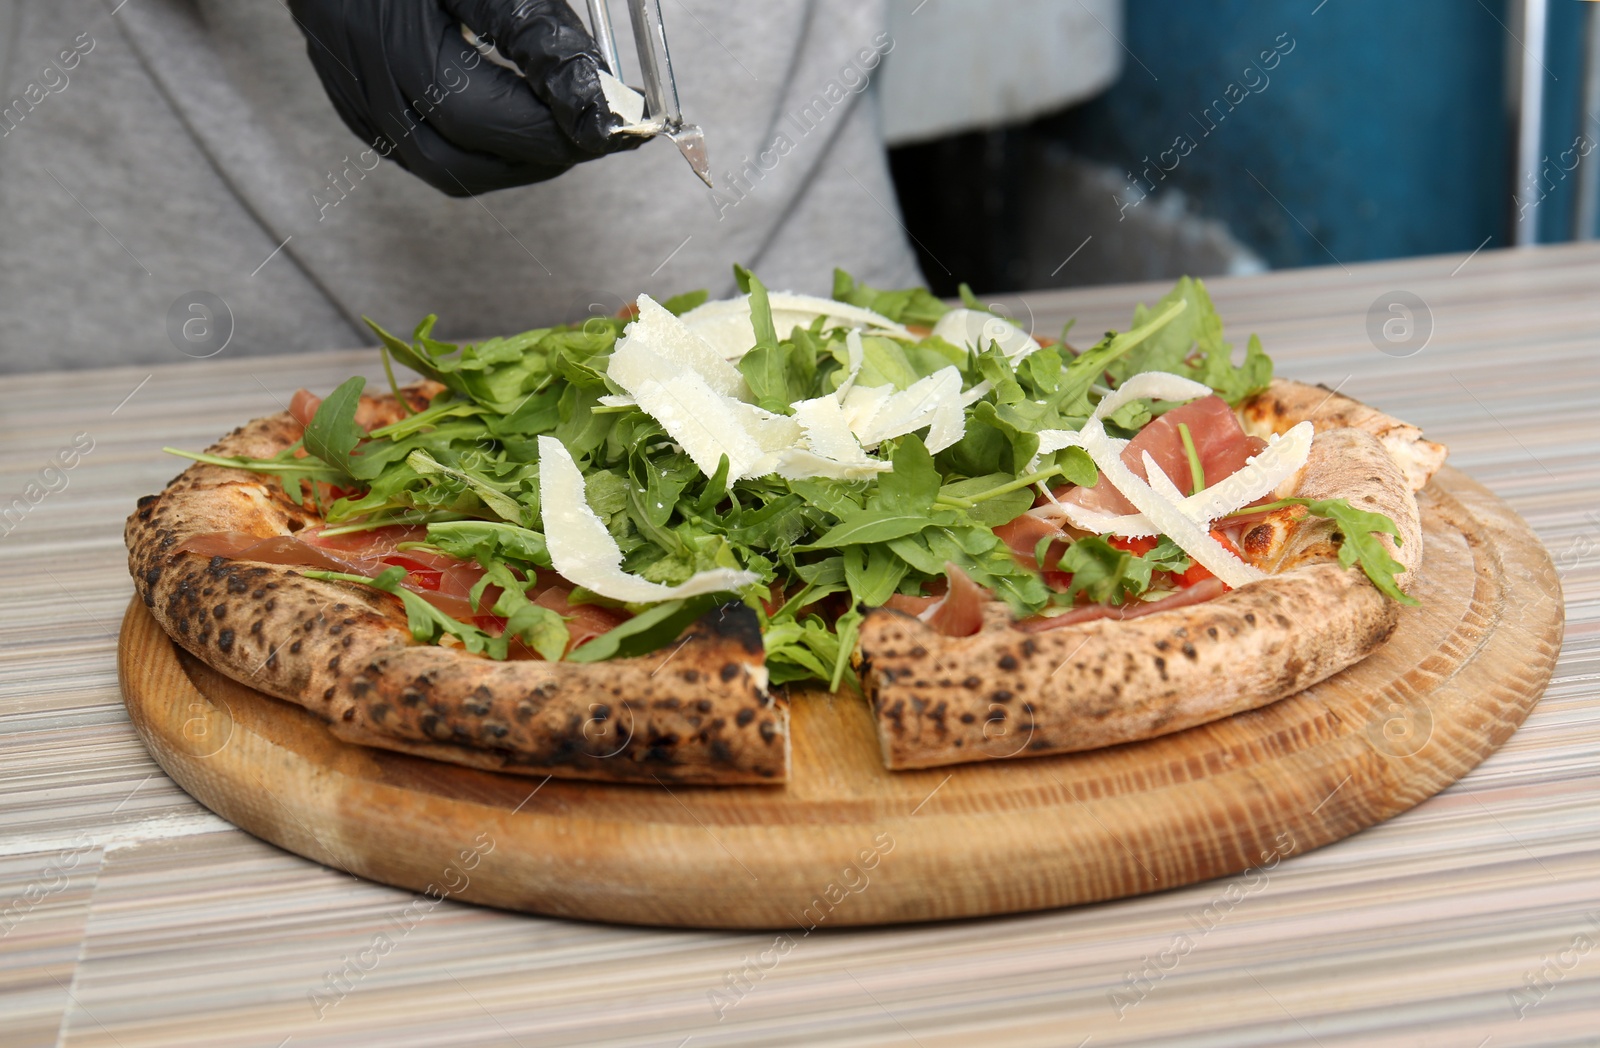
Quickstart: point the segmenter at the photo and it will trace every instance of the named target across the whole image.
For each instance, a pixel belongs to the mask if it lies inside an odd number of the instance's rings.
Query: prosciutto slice
[[[1146,425],[1123,449],[1120,458],[1140,479],[1148,480],[1143,457],[1147,452],[1162,472],[1186,495],[1192,487],[1190,464],[1178,428],[1180,422],[1188,427],[1202,466],[1208,488],[1242,468],[1250,458],[1266,448],[1266,442],[1245,433],[1233,411],[1219,396],[1210,395],[1171,410]],[[1136,512],[1136,508],[1111,484],[1103,478],[1094,487],[1073,487],[1057,494],[1058,499],[1091,510],[1118,515]]]
[[[1219,597],[1229,589],[1219,580],[1211,576],[1161,599],[1150,601],[1134,601],[1118,606],[1086,604],[1054,616],[1035,616],[1015,623],[1015,628],[1024,632],[1035,633],[1100,619],[1127,620],[1166,610],[1194,605]]]
[[[964,571],[953,563],[946,563],[947,589],[943,595],[923,597],[895,594],[886,603],[886,607],[915,616],[939,633],[948,636],[969,636],[981,630],[983,621],[982,606],[991,596],[985,588],[972,581]]]

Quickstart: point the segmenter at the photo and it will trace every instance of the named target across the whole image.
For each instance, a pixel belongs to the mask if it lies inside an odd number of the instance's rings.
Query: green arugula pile
[[[607,359],[628,320],[602,317],[462,346],[432,338],[435,316],[423,320],[408,343],[376,326],[392,387],[391,357],[447,388],[425,409],[368,434],[354,420],[364,380],[349,379],[322,402],[300,442],[271,459],[187,457],[278,476],[290,499],[315,502],[333,535],[399,524],[427,526],[424,548],[481,564],[486,574],[471,596],[479,612],[506,620],[500,637],[446,615],[401,584],[405,569],[393,568],[377,577],[306,571],[306,575],[363,582],[399,596],[419,641],[452,637],[469,651],[504,659],[513,637],[550,659],[562,658],[570,637],[562,616],[531,601],[551,563],[541,529],[537,437],[557,437],[581,465],[589,503],[623,551],[625,571],[673,585],[704,569],[730,566],[757,572],[766,583],[738,596],[761,618],[771,682],[817,681],[834,688],[851,677],[850,659],[864,610],[898,593],[919,595],[953,563],[1023,617],[1086,600],[1115,604],[1147,597],[1157,573],[1186,571],[1190,560],[1166,538],[1142,557],[1094,536],[1072,544],[1054,568],[1072,574],[1071,587],[1058,591],[1018,561],[992,530],[1030,509],[1040,484],[1095,484],[1098,472],[1082,449],[1070,448],[1035,461],[1042,429],[1080,428],[1110,383],[1142,371],[1162,370],[1199,380],[1234,405],[1270,382],[1273,367],[1254,337],[1237,366],[1204,285],[1187,278],[1151,309],[1139,308],[1132,327],[1077,353],[1062,343],[1035,352],[1014,366],[994,344],[979,353],[930,336],[914,343],[864,335],[860,386],[906,386],[952,364],[961,370],[964,390],[987,381],[990,391],[967,408],[964,437],[935,456],[915,433],[886,442],[877,451],[894,466],[871,481],[748,479],[729,484],[726,457],[715,476],[705,477],[655,420],[634,406],[605,406]],[[846,333],[819,320],[786,333],[775,331],[765,290],[755,276],[736,268],[741,289],[750,292],[756,344],[737,364],[761,408],[786,414],[794,401],[831,393],[847,375]],[[707,596],[628,608],[634,617],[564,656],[579,662],[640,654],[668,643],[723,597]],[[1388,518],[1356,519],[1347,504],[1302,502],[1309,511],[1340,520],[1346,563],[1359,561],[1380,588],[1400,600],[1394,565],[1374,536],[1394,529]],[[950,308],[923,289],[877,291],[837,271],[833,296],[904,324],[931,327]],[[1136,400],[1108,419],[1111,433],[1128,437],[1167,406]],[[703,292],[671,298],[665,308],[679,315],[706,300]],[[573,602],[617,603],[578,588]],[[483,602],[489,585],[500,591],[492,607]],[[332,499],[324,484],[352,493]]]

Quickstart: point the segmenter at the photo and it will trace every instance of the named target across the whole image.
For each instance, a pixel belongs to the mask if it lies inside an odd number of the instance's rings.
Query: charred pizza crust
[[[589,664],[488,660],[458,649],[415,643],[396,599],[364,586],[306,578],[292,568],[181,551],[185,540],[208,533],[238,531],[263,537],[291,534],[318,521],[283,495],[276,481],[235,469],[196,463],[158,495],[144,497],[127,523],[125,535],[138,594],[172,639],[207,664],[260,691],[302,706],[326,720],[334,734],[350,741],[491,770],[612,781],[707,783],[769,783],[785,781],[790,766],[786,701],[768,692],[761,639],[754,613],[736,604],[706,616],[673,645],[670,663],[659,655]],[[215,455],[271,456],[300,438],[301,427],[286,413],[250,422],[208,450]],[[386,420],[397,409],[392,397],[364,398],[360,419],[369,426]],[[425,404],[426,386],[407,392]]]
[[[971,637],[945,637],[913,617],[883,608],[869,613],[861,627],[860,672],[877,724],[884,764],[892,770],[1079,751],[1154,737],[1265,705],[1295,693],[1364,658],[1387,640],[1398,622],[1398,608],[1356,569],[1339,566],[1334,524],[1295,508],[1275,514],[1245,534],[1242,553],[1271,577],[1206,602],[1129,620],[1099,620],[1032,634],[1013,629],[1002,606],[986,608],[985,626]],[[1382,539],[1404,567],[1402,588],[1414,578],[1423,558],[1420,519],[1414,493],[1442,463],[1446,449],[1421,439],[1421,431],[1325,389],[1278,380],[1239,411],[1249,430],[1280,433],[1307,417],[1318,430],[1307,465],[1277,492],[1278,497],[1341,498],[1394,519],[1404,542]]]

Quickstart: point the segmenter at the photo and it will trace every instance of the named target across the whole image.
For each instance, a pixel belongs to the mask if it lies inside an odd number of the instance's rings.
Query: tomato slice
[[[1204,581],[1215,577],[1213,573],[1198,561],[1192,561],[1190,568],[1186,572],[1173,575],[1174,580],[1180,587],[1187,588]],[[1236,556],[1240,556],[1238,548],[1230,538],[1220,529],[1213,528],[1210,532],[1211,536]]]

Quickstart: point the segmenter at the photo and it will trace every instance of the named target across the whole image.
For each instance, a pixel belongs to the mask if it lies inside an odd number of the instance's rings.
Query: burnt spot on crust
[[[217,635],[217,646],[222,652],[227,653],[231,652],[234,643],[235,635],[232,629],[224,628],[219,631]]]
[[[734,641],[749,655],[764,655],[764,649],[758,618],[753,610],[739,602],[730,602],[708,613],[698,621],[690,639],[697,636]]]
[[[1016,670],[1018,666],[1018,660],[1012,655],[1008,653],[1003,655],[998,659],[997,664],[998,668],[1008,672]]]
[[[1244,534],[1241,545],[1242,550],[1248,557],[1259,558],[1266,556],[1271,551],[1275,530],[1270,523],[1264,522],[1253,526]]]

